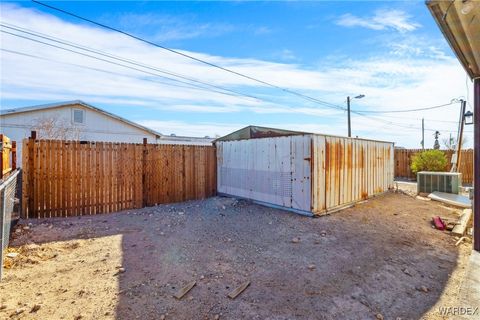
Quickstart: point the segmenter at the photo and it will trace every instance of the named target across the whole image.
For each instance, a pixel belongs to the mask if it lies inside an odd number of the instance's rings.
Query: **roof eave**
[[[447,21],[446,17],[450,14],[456,13],[459,19],[468,19],[464,14],[458,14],[458,7],[456,6],[454,1],[450,2],[435,0],[427,0],[426,4],[436,23],[466,72],[471,79],[480,78],[480,71],[475,72],[474,70],[480,70],[480,66],[475,60],[475,58],[469,59],[465,53],[467,50],[466,46],[463,46],[459,43],[467,43],[473,47],[471,51],[480,50],[480,44],[466,40],[469,38],[464,28],[457,26],[453,30]],[[442,10],[442,6],[446,6],[446,10]],[[464,39],[461,42],[460,39]]]

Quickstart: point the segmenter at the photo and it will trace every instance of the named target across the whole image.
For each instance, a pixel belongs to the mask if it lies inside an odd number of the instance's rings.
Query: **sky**
[[[117,2],[46,2],[54,6],[129,33],[146,40],[261,81],[257,81],[224,71],[163,49],[27,1],[0,3],[1,31],[1,109],[79,99],[168,135],[222,136],[247,125],[256,125],[343,136],[347,134],[346,98],[351,97],[352,114],[352,135],[364,138],[393,141],[398,147],[419,148],[421,139],[421,118],[425,119],[425,147],[433,147],[435,130],[441,131],[440,140],[456,135],[459,115],[459,99],[468,100],[467,109],[472,109],[473,97],[472,84],[439,30],[423,1],[254,2],[245,1],[223,2],[165,2],[161,1]],[[449,104],[445,107],[417,112],[383,113],[378,112],[423,108]],[[472,126],[465,128],[466,147],[473,145]],[[360,99],[352,98],[361,94],[366,96]]]

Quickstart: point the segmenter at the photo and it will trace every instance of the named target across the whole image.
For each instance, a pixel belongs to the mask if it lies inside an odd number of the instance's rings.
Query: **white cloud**
[[[256,35],[264,35],[271,34],[273,31],[274,30],[266,26],[260,26],[258,27],[254,27],[253,32]]]
[[[108,14],[101,17],[101,20],[109,22],[113,20],[117,21],[121,29],[127,30],[131,32],[142,33],[146,30],[155,41],[160,41],[181,40],[197,38],[207,38],[220,36],[234,31],[236,28],[232,25],[228,23],[200,23],[195,21],[195,17],[191,15],[185,15],[175,16],[153,13],[121,13],[123,14],[112,15]]]
[[[231,114],[232,123],[167,121],[149,123],[161,132],[174,132],[179,135],[194,134],[201,136],[225,133],[251,123],[236,123],[236,115],[242,112],[251,114],[257,125],[269,125],[297,130],[341,134],[345,134],[345,113],[327,108],[255,82],[195,62],[115,33],[81,24],[73,24],[50,15],[8,4],[1,4],[2,22],[20,26],[140,62],[144,64],[264,98],[265,101],[174,86],[172,81],[57,49],[1,33],[0,38],[2,48],[37,55],[40,59],[1,51],[1,100],[26,100],[25,104],[81,99],[94,104],[106,104],[127,108],[141,107],[175,111],[177,119],[186,114]],[[391,49],[398,52],[385,55],[374,55],[367,59],[352,59],[344,58],[330,59],[315,68],[306,68],[297,63],[278,63],[262,60],[216,56],[198,52],[184,52],[219,65],[332,103],[343,105],[347,95],[366,94],[364,99],[352,101],[352,110],[366,109],[373,110],[402,109],[443,104],[458,96],[466,96],[465,73],[453,56],[448,56],[434,44],[411,37],[411,41],[391,43]],[[404,128],[354,115],[352,124],[354,135],[393,141],[405,146],[418,146],[418,130]],[[384,121],[393,121],[402,125],[420,127],[420,117],[428,118],[427,128],[432,130],[455,131],[455,124],[431,121],[436,120],[457,120],[459,111],[455,106],[421,113],[405,114],[398,118],[380,117]],[[299,115],[310,116],[306,122],[296,122],[290,118]],[[271,115],[276,117],[276,122],[269,121]],[[408,53],[415,46],[419,51]],[[434,139],[427,136],[427,144]],[[406,45],[395,47],[394,43]]]
[[[403,11],[399,10],[389,10],[383,9],[381,10],[377,10],[373,16],[365,17],[359,17],[348,13],[341,16],[336,22],[339,25],[347,27],[362,27],[374,30],[378,30],[393,29],[400,32],[406,32],[413,31],[420,27],[420,23],[412,22],[409,15]]]
[[[293,61],[298,60],[297,56],[294,53],[294,52],[288,49],[284,49],[279,51],[273,56],[275,56],[285,61]]]

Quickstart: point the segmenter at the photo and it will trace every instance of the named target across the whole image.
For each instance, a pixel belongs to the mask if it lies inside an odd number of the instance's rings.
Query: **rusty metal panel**
[[[325,163],[325,136],[314,135],[312,138],[312,174],[312,182],[311,186],[312,194],[312,212],[324,212],[326,209],[326,191],[325,184],[326,186]]]
[[[218,192],[231,195],[304,211],[311,211],[311,201],[310,136],[288,136],[286,137],[263,138],[233,141],[217,141],[217,158]]]
[[[312,212],[321,213],[338,208],[383,192],[393,187],[393,172],[394,168],[393,151],[393,144],[386,142],[363,140],[348,138],[316,135],[313,139],[313,153]]]
[[[217,141],[217,152],[218,192],[251,199],[288,208],[311,212],[318,214],[337,209],[352,203],[386,191],[393,186],[394,164],[392,143],[321,135],[298,135],[294,136],[251,139],[234,141]]]
[[[292,181],[292,208],[308,211],[311,211],[311,158],[312,160],[311,151],[311,136],[295,136],[291,138]]]

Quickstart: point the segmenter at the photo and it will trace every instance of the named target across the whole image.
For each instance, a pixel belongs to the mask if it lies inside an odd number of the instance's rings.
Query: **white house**
[[[203,138],[165,136],[158,132],[79,100],[11,109],[0,109],[0,132],[6,135],[13,141],[17,141],[17,157],[18,165],[21,166],[21,158],[22,140],[29,137],[32,130],[37,131],[37,138],[96,141],[142,143],[143,138],[147,138],[148,143],[181,144],[211,145],[211,139]]]

